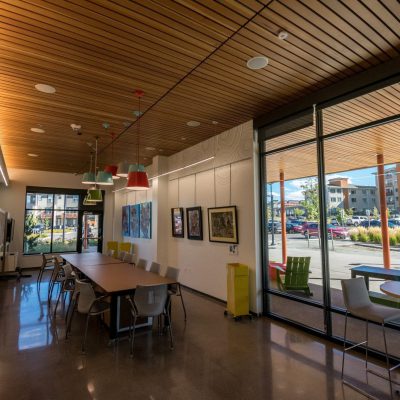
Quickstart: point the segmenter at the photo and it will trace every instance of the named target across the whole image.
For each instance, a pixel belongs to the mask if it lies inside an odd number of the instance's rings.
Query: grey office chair
[[[129,301],[131,310],[132,320],[132,328],[130,334],[130,353],[133,358],[133,351],[135,334],[136,322],[138,317],[151,317],[153,318],[163,316],[167,317],[170,342],[170,348],[173,349],[173,339],[168,300],[168,292],[167,285],[154,285],[150,286],[137,286],[133,296],[127,296],[127,300]]]
[[[126,264],[127,263],[135,265],[136,263],[137,256],[136,254],[126,253],[123,260]]]
[[[151,272],[159,275],[160,273],[160,264],[156,262],[152,262],[151,267],[150,265],[150,269],[149,271]]]
[[[187,318],[186,310],[183,298],[180,284],[178,281],[179,274],[180,270],[176,268],[168,266],[166,272],[165,277],[169,278],[177,282],[177,283],[170,285],[169,286],[169,294],[171,295],[175,295],[180,297],[182,306],[183,308],[184,315],[184,319],[186,322]]]
[[[112,257],[114,257],[114,250],[112,249],[108,249],[106,255]]]
[[[61,298],[64,294],[65,296],[69,293],[71,296],[69,304],[70,306],[72,299],[72,293],[74,292],[75,288],[75,279],[76,277],[72,267],[69,263],[65,264],[61,268],[63,272],[61,276],[61,287],[58,294],[56,303],[54,311],[54,317],[56,317],[57,308]],[[65,297],[63,301],[64,303],[65,301]],[[68,310],[67,313],[68,315]]]
[[[47,258],[44,253],[41,253],[42,259],[42,263],[39,272],[37,280],[37,283],[40,287],[41,282],[44,272],[49,271],[53,271],[55,266],[54,264],[53,257]]]
[[[136,268],[143,269],[141,270],[146,270],[147,264],[147,260],[141,259],[139,259],[136,265]]]
[[[371,398],[371,395],[354,385],[344,379],[344,371],[345,353],[348,351],[364,344],[366,349],[366,360],[365,360],[367,372],[369,372],[389,380],[390,390],[392,399],[393,393],[391,372],[400,365],[390,368],[385,329],[385,324],[389,322],[400,318],[400,312],[396,309],[372,303],[369,296],[365,281],[363,277],[349,279],[343,280],[341,282],[346,311],[344,335],[344,341],[341,376],[343,383],[351,387],[366,396]],[[368,369],[368,321],[380,324],[382,328],[388,378],[385,376]],[[366,321],[366,340],[346,348],[348,313]]]
[[[83,281],[76,279],[75,284],[75,291],[73,296],[74,302],[72,310],[71,315],[67,324],[66,333],[66,339],[71,329],[72,319],[75,308],[80,313],[86,315],[86,322],[84,335],[82,343],[82,352],[85,352],[85,348],[88,328],[89,320],[90,316],[95,316],[102,315],[110,309],[110,303],[103,300],[110,295],[106,295],[97,297],[91,283]]]

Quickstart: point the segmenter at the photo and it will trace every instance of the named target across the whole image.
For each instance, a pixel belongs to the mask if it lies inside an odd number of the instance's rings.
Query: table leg
[[[368,291],[369,289],[369,277],[368,276],[364,276],[364,278],[366,285]]]

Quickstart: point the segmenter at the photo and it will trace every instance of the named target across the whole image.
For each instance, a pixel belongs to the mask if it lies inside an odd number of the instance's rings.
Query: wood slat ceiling
[[[155,154],[170,155],[277,107],[399,55],[400,45],[399,26],[400,4],[390,0],[320,0],[283,1],[233,0],[218,1],[204,0],[139,0],[135,1],[117,0],[25,1],[3,0],[0,4],[0,141],[8,167],[67,172],[77,172],[87,168],[90,153],[86,142],[93,142],[95,135],[100,135],[100,165],[111,161],[110,136],[102,127],[104,120],[111,124],[110,130],[119,136],[114,146],[114,161],[135,159],[137,128],[133,125],[124,134],[125,122],[134,122],[133,110],[137,109],[137,101],[132,94],[135,88],[144,89],[143,108],[144,114],[141,120],[141,161],[148,165]],[[271,60],[267,68],[255,72],[246,68],[246,60],[258,54],[266,55]],[[43,94],[34,89],[35,83],[47,83],[57,88],[56,94]],[[71,131],[70,123],[82,125],[82,135],[78,136]],[[277,33],[282,29],[290,32],[287,41],[278,40]],[[194,129],[185,125],[188,120],[197,120],[202,124]],[[32,133],[29,128],[39,126],[46,130],[44,134]],[[40,154],[38,158],[32,159],[26,156],[27,152]]]
[[[328,138],[324,142],[325,164],[325,170],[326,174],[340,173],[353,170],[365,168],[376,167],[377,163],[377,154],[383,154],[385,164],[392,164],[400,162],[400,156],[399,152],[400,146],[400,122],[393,122],[388,124],[344,135]],[[279,176],[280,172],[284,172],[285,180],[290,180],[313,176],[317,176],[317,157],[316,144],[313,143],[276,153],[267,156],[265,160],[266,164],[267,178],[267,183],[279,181]]]

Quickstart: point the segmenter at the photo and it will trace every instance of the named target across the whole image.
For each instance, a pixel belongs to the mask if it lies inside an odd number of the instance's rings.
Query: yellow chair
[[[119,244],[119,252],[122,252],[131,253],[131,243],[129,242],[122,242],[120,243]]]
[[[111,250],[113,250],[114,254],[114,258],[117,258],[118,254],[118,241],[108,241],[107,244],[107,253]]]

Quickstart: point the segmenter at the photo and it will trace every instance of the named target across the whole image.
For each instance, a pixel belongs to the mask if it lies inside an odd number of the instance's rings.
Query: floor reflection
[[[18,288],[16,288],[16,296],[20,295],[19,302],[20,303],[19,316],[18,350],[24,350],[52,345],[53,339],[53,331],[52,322],[49,317],[47,300],[48,282],[43,282],[39,287],[35,283],[23,284]]]

